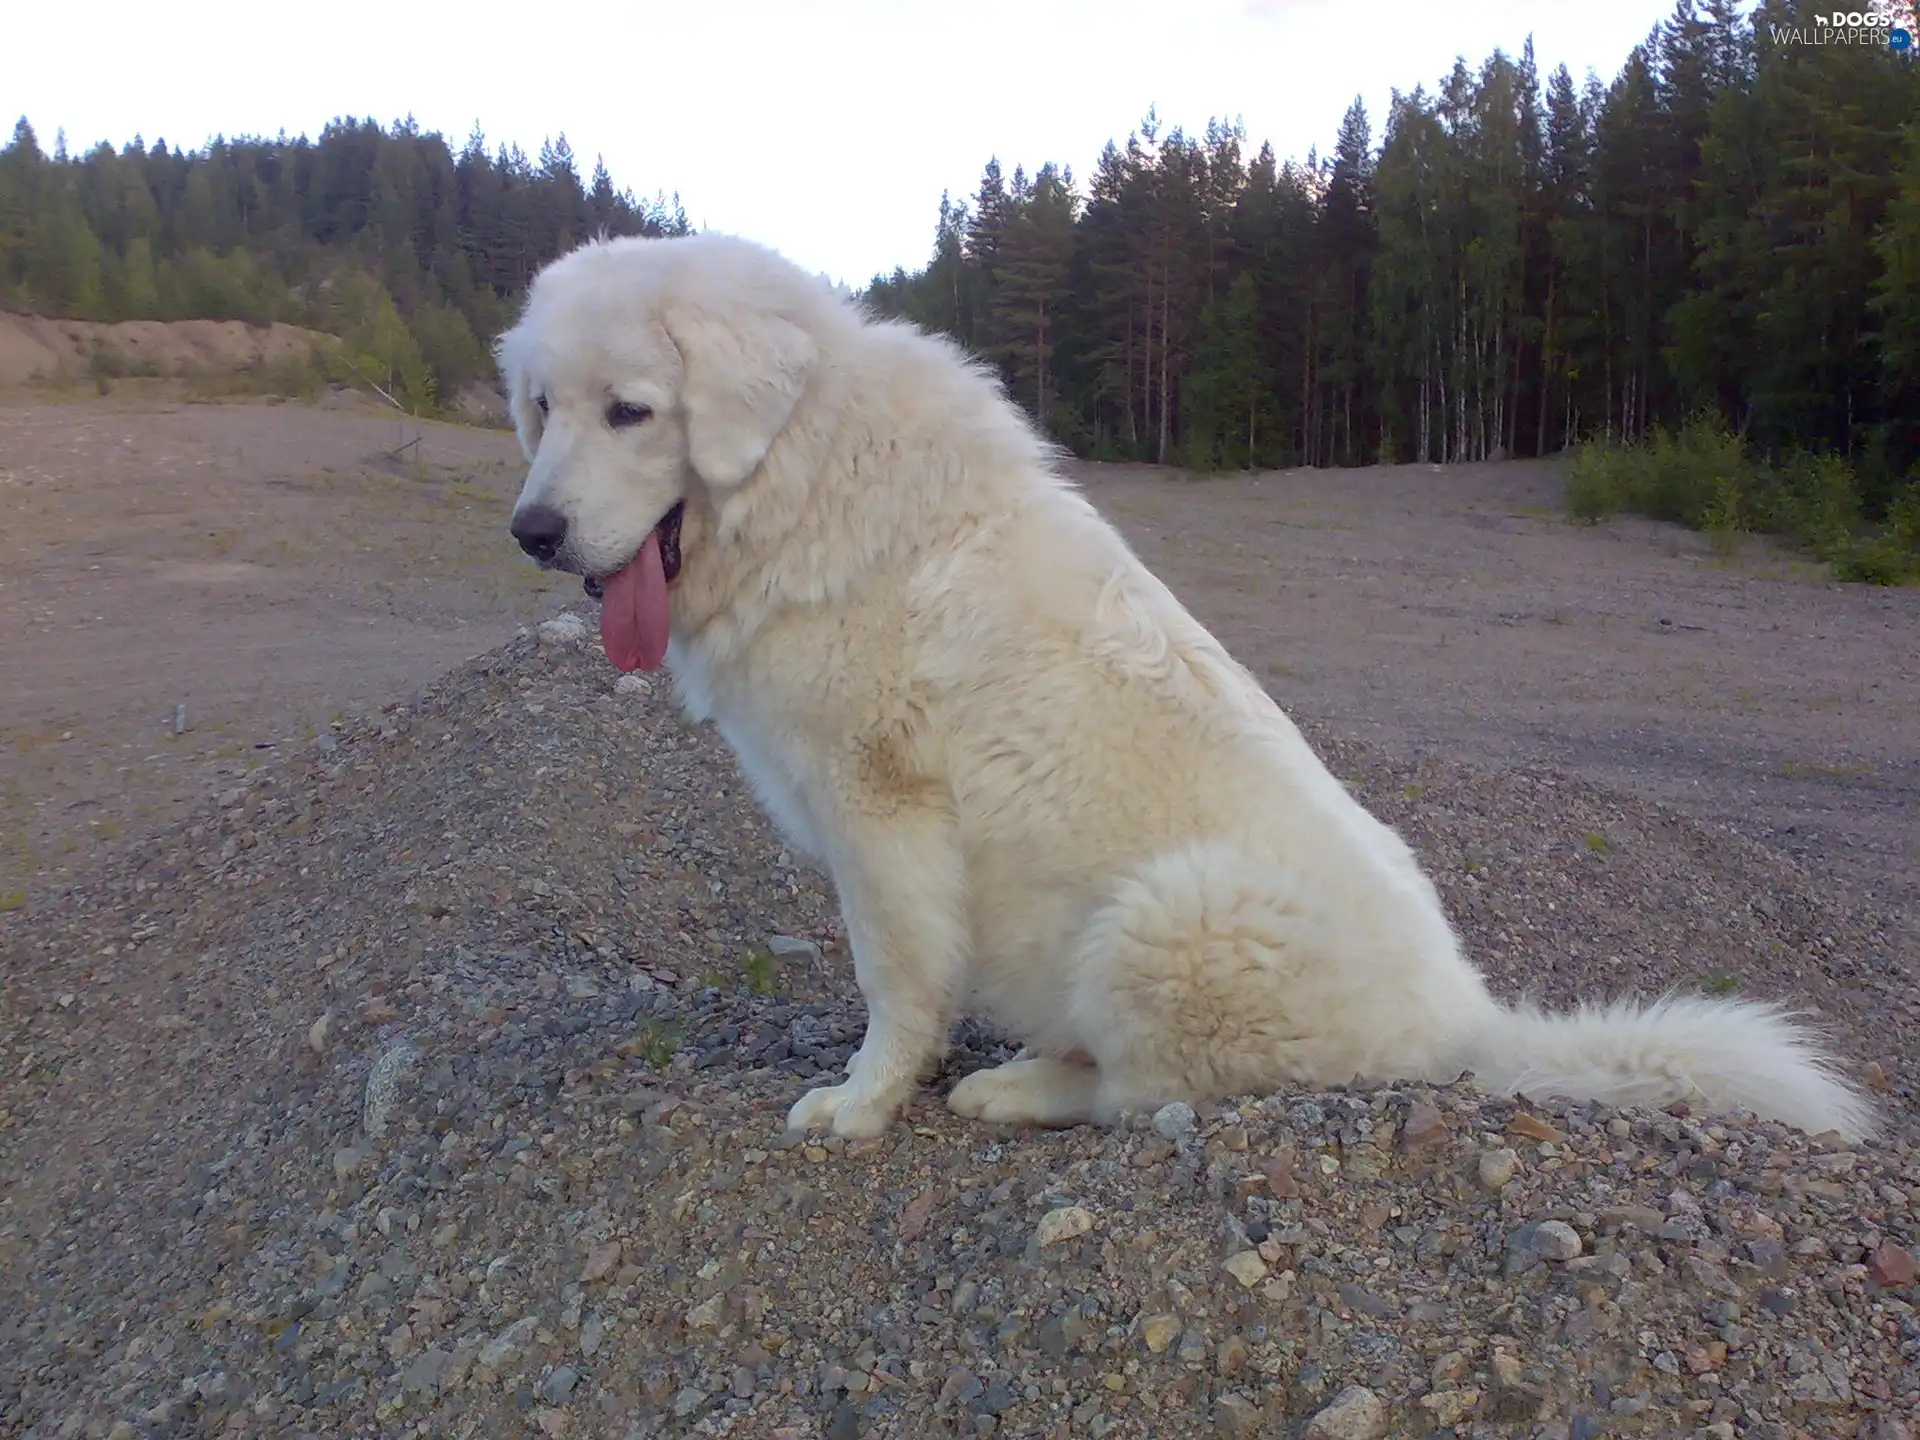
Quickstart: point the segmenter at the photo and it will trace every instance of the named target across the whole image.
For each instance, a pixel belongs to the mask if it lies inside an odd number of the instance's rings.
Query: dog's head
[[[722,236],[594,241],[552,263],[534,279],[520,321],[499,340],[497,352],[519,441],[531,465],[511,520],[512,534],[540,564],[583,576],[592,594],[627,572],[657,539],[661,576],[670,585],[680,569],[681,521],[690,500],[709,514],[753,479],[805,393],[817,363],[816,342],[796,316],[797,272],[756,246]]]

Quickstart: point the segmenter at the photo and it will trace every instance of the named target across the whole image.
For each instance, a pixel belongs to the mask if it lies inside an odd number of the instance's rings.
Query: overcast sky
[[[315,134],[330,117],[347,113],[390,122],[409,113],[458,147],[474,124],[537,155],[542,137],[565,132],[586,173],[601,154],[618,182],[641,194],[677,190],[695,225],[738,232],[778,247],[806,266],[858,286],[877,272],[924,263],[942,190],[970,194],[988,157],[1033,168],[1051,158],[1086,176],[1106,139],[1122,140],[1152,104],[1165,123],[1200,132],[1210,115],[1244,120],[1250,151],[1268,139],[1282,158],[1330,148],[1343,108],[1360,94],[1379,133],[1391,89],[1435,84],[1459,54],[1475,65],[1497,46],[1516,54],[1531,32],[1543,75],[1560,62],[1612,79],[1631,46],[1671,9],[1671,0],[1426,0],[1391,5],[1327,0],[647,0],[627,4],[361,3],[102,3],[65,7],[29,1],[10,8],[0,66],[0,102],[28,116],[49,150],[59,127],[76,153],[101,139],[199,145],[215,134]]]

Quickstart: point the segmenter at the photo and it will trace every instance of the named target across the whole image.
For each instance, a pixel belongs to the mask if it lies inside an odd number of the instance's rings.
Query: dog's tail
[[[1499,1093],[1596,1101],[1619,1106],[1664,1106],[1683,1101],[1706,1111],[1747,1110],[1815,1134],[1834,1130],[1850,1142],[1872,1136],[1879,1123],[1873,1105],[1843,1077],[1836,1062],[1781,1007],[1754,1001],[1670,996],[1648,1004],[1627,1000],[1554,1013],[1529,1005],[1495,1008],[1465,1040],[1460,1058],[1482,1088]]]

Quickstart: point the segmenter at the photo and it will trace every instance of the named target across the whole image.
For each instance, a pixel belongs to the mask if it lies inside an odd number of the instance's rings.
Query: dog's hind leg
[[[867,1033],[848,1067],[846,1083],[811,1090],[792,1106],[787,1123],[791,1130],[826,1131],[849,1138],[871,1137],[883,1132],[909,1094],[938,1063],[967,954],[963,898],[963,864],[950,808],[931,803],[894,806],[888,813],[847,817],[831,862],[852,949],[858,983],[868,1010]]]
[[[1094,1057],[1100,1082],[1091,1111],[1101,1123],[1178,1100],[1195,1103],[1236,1094],[1265,1093],[1288,1081],[1346,1082],[1367,1060],[1353,1041],[1352,999],[1320,908],[1303,900],[1288,872],[1224,842],[1191,846],[1159,856],[1125,877],[1077,941],[1069,1009],[1071,1028]]]
[[[1092,1120],[1100,1083],[1099,1071],[1089,1062],[1044,1057],[1018,1059],[969,1074],[952,1090],[947,1103],[956,1113],[985,1121],[1050,1126],[1070,1126]]]

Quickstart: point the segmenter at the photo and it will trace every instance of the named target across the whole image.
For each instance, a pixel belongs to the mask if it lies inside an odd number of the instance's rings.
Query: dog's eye
[[[621,429],[639,425],[651,418],[653,413],[649,407],[621,401],[615,401],[609,404],[606,413],[606,421],[610,428]]]
[[[549,404],[546,397],[543,395],[535,398],[534,403],[542,416],[545,417],[549,414]]]

